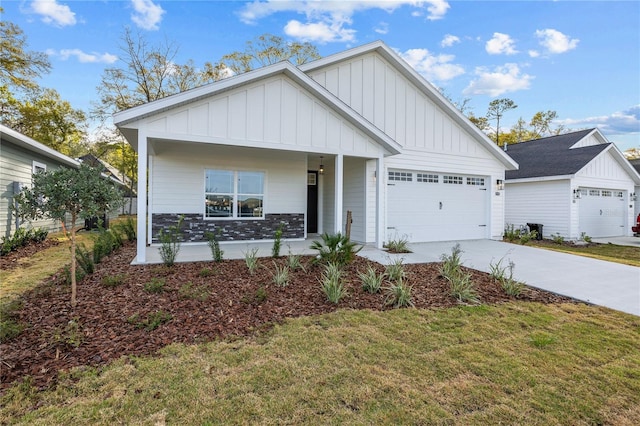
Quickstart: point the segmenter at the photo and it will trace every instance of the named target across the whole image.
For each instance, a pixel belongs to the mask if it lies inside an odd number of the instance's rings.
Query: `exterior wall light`
[[[504,190],[504,181],[502,179],[498,179],[497,178],[496,183],[497,190],[501,191]]]
[[[582,194],[581,193],[580,189],[574,189],[573,192],[574,199],[580,199]]]
[[[324,174],[323,157],[324,156],[320,156],[320,165],[318,171],[319,174],[322,175]]]
[[[637,200],[637,196],[636,193],[631,193],[630,195],[630,199],[631,201],[635,201]]]

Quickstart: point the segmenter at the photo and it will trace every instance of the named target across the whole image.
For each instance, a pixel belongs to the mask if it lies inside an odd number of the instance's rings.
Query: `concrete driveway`
[[[506,266],[510,260],[515,264],[514,277],[528,285],[575,298],[587,302],[640,316],[640,268],[542,249],[490,240],[459,241],[463,253],[462,257],[464,266],[489,273],[489,265],[503,259],[502,265]],[[450,254],[452,247],[458,242],[411,243],[412,254],[391,255],[371,247],[366,247],[358,254],[381,263],[386,264],[399,257],[403,258],[405,263],[439,262],[442,254]]]

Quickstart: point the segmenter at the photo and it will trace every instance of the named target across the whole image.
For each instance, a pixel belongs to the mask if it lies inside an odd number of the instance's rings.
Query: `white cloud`
[[[79,49],[61,49],[59,52],[52,49],[49,49],[45,52],[50,56],[56,56],[63,60],[67,60],[72,57],[74,57],[81,63],[99,63],[112,64],[118,60],[118,56],[108,53],[99,54],[95,52],[87,53]]]
[[[598,127],[603,133],[618,134],[625,134],[629,133],[636,134],[640,134],[640,105],[635,105],[623,111],[614,112],[608,115],[589,117],[578,119],[568,119],[558,120],[559,123],[568,127],[579,128],[585,128]]]
[[[455,59],[455,55],[435,55],[431,53],[426,49],[410,49],[403,53],[399,52],[400,56],[419,73],[425,77],[429,81],[447,81],[465,73],[464,68],[460,65],[451,62]]]
[[[485,46],[487,53],[494,55],[500,54],[513,55],[519,52],[515,49],[515,42],[509,35],[501,33],[496,32],[493,34],[493,38],[488,41]]]
[[[31,10],[35,13],[41,16],[42,21],[46,23],[61,27],[75,25],[76,23],[75,13],[66,5],[59,4],[56,0],[34,0],[31,4]]]
[[[497,67],[492,71],[484,67],[480,67],[476,68],[475,73],[478,78],[472,81],[463,91],[463,95],[487,95],[491,97],[499,96],[505,93],[528,89],[534,77],[527,74],[523,74],[517,64],[508,63],[503,66]]]
[[[319,43],[334,42],[350,42],[354,40],[355,30],[343,28],[342,24],[335,24],[331,25],[325,22],[309,23],[305,24],[295,20],[291,20],[285,25],[284,30],[285,34],[303,41],[314,41]]]
[[[429,20],[442,19],[450,6],[445,0],[429,0],[425,1],[413,0],[382,0],[360,1],[289,1],[267,0],[257,0],[245,4],[239,13],[240,20],[247,24],[254,24],[259,20],[276,13],[285,12],[293,12],[305,16],[305,22],[296,19],[288,21],[284,32],[293,37],[298,37],[306,41],[315,41],[323,43],[331,41],[354,41],[356,31],[349,27],[352,23],[352,18],[355,13],[375,9],[380,9],[392,14],[397,8],[404,6],[412,7],[414,12],[418,11],[425,12]],[[375,31],[385,34],[386,26],[382,25]]]
[[[386,22],[380,22],[379,24],[374,30],[376,33],[385,35],[386,34],[389,32],[389,24]]]
[[[528,54],[531,58],[536,58],[540,56],[540,52],[536,50],[530,50],[529,49]]]
[[[566,35],[554,29],[546,29],[542,30],[538,30],[534,33],[540,40],[540,45],[543,46],[546,52],[552,54],[558,54],[567,52],[576,48],[579,42],[579,39],[573,39]]]
[[[450,47],[457,43],[460,43],[460,38],[454,35],[449,34],[445,35],[445,36],[441,42],[441,47]]]
[[[146,30],[159,30],[159,24],[162,19],[163,14],[167,12],[161,8],[161,6],[154,4],[152,0],[130,0],[134,9],[134,13],[131,16],[132,21],[139,27]]]

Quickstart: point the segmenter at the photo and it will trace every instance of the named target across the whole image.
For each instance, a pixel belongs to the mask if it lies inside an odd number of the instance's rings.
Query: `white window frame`
[[[43,163],[33,160],[32,163],[32,172],[33,174],[41,172],[46,172],[47,168],[47,165]]]
[[[204,185],[203,190],[205,202],[203,216],[204,220],[220,220],[227,221],[231,220],[235,221],[240,220],[265,220],[266,184],[266,171],[262,170],[234,170],[218,168],[206,168],[204,171]],[[233,173],[233,193],[219,192],[206,192],[206,185],[207,171],[220,171]],[[214,216],[207,216],[207,208],[206,199],[207,195],[230,195],[232,202],[232,216],[226,216],[216,217]],[[240,173],[262,173],[262,193],[260,194],[239,193],[239,188],[238,179]],[[259,212],[260,216],[240,216],[238,212],[238,195],[249,196],[257,196],[262,197],[262,205]]]
[[[443,178],[443,183],[446,184],[451,184],[460,185],[464,184],[464,179],[462,176],[452,175],[444,175]]]
[[[439,183],[439,175],[435,174],[425,173],[418,173],[416,174],[416,178],[417,182],[426,183]]]
[[[413,180],[413,173],[411,172],[392,171],[388,171],[388,179],[389,181],[393,181],[412,182]]]

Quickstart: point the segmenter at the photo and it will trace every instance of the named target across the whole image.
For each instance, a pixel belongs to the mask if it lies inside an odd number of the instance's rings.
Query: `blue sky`
[[[520,116],[528,121],[536,111],[556,110],[560,123],[571,129],[597,127],[622,150],[640,147],[640,1],[402,1],[388,0],[366,1],[297,1],[125,0],[111,1],[37,0],[3,0],[3,18],[18,25],[24,30],[31,50],[48,52],[53,71],[42,79],[41,85],[55,89],[76,108],[88,111],[92,102],[97,100],[96,87],[105,68],[119,65],[118,59],[120,38],[125,27],[138,31],[153,45],[167,39],[179,45],[178,63],[193,59],[197,66],[216,61],[224,54],[244,48],[245,42],[265,33],[275,34],[290,40],[307,41],[316,45],[323,56],[376,40],[382,40],[394,49],[431,82],[457,102],[469,97],[471,108],[476,115],[484,115],[491,99],[506,97],[512,99],[519,107],[505,115],[503,128],[511,126]]]

